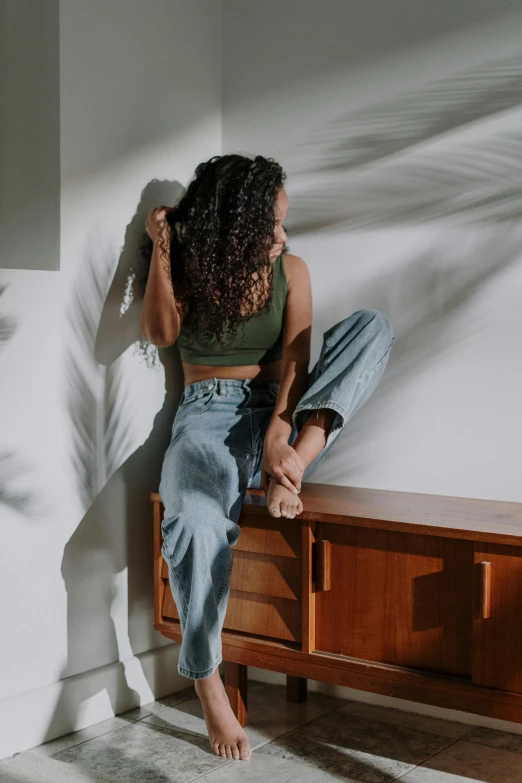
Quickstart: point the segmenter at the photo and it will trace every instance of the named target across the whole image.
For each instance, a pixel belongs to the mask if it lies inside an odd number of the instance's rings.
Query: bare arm
[[[176,300],[171,276],[170,259],[170,228],[164,218],[165,211],[152,210],[147,222],[147,229],[153,240],[153,249],[150,268],[141,313],[141,333],[151,343],[159,347],[167,347],[175,343],[178,337],[181,325],[179,305]],[[152,230],[149,230],[150,220],[154,222]]]
[[[285,311],[285,327],[283,337],[283,350],[279,391],[272,417],[266,434],[261,484],[263,488],[268,488],[268,475],[274,476],[288,489],[300,491],[301,478],[303,467],[296,452],[288,443],[292,428],[292,414],[307,386],[309,365],[312,318],[312,300],[310,276],[307,265],[299,256],[287,256],[288,266],[288,293]]]

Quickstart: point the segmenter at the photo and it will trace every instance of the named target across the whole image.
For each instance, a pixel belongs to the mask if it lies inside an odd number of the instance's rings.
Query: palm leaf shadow
[[[463,221],[495,222],[519,218],[522,213],[522,197],[519,185],[522,168],[522,113],[511,120],[509,130],[499,128],[494,121],[503,112],[522,106],[522,56],[487,62],[471,71],[429,83],[420,88],[358,111],[346,113],[326,124],[302,143],[302,150],[313,163],[294,173],[304,176],[306,184],[292,196],[292,218],[288,225],[295,234],[320,230],[340,230],[417,223],[444,218]]]
[[[110,280],[111,254],[107,249],[90,250],[85,253],[84,263],[75,281],[68,312],[69,334],[66,361],[67,405],[71,426],[73,445],[72,459],[79,491],[84,507],[88,508],[112,475],[132,450],[131,427],[131,412],[120,358],[106,366],[98,363],[94,353],[97,328]]]
[[[27,468],[16,451],[8,449],[0,452],[0,504],[10,507],[22,514],[32,515],[38,507],[34,492],[17,487],[17,482],[22,478],[27,476]],[[0,312],[0,352],[4,349],[16,330],[18,321],[12,316]],[[0,298],[5,292],[6,286],[1,286],[0,291]]]

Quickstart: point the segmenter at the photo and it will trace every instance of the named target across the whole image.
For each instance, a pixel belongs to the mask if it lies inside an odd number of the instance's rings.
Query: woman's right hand
[[[174,210],[174,207],[161,206],[153,208],[147,217],[145,225],[147,233],[154,243],[159,239],[163,241],[166,241],[170,244],[172,240],[172,231],[166,217],[167,213]]]

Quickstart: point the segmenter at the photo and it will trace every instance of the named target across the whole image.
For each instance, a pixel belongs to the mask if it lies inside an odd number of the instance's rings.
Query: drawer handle
[[[316,579],[316,591],[326,591],[331,589],[331,545],[329,540],[320,540],[317,542]]]
[[[491,613],[491,563],[487,561],[479,562],[480,570],[480,578],[479,617],[482,619],[486,619],[490,617]]]

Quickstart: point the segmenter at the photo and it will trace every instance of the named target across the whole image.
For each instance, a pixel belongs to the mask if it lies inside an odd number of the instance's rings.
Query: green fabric
[[[284,253],[273,262],[273,287],[271,304],[258,315],[252,316],[239,327],[233,343],[220,346],[215,337],[206,337],[198,330],[194,330],[192,351],[188,352],[188,342],[187,331],[182,324],[176,344],[178,346],[181,358],[185,363],[215,366],[266,364],[282,358],[282,343],[285,306],[288,288],[284,264]]]

